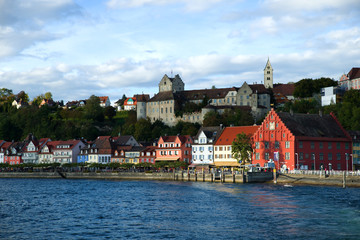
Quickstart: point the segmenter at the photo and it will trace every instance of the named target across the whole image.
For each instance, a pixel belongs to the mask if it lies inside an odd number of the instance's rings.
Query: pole
[[[297,162],[297,170],[299,170],[298,156],[298,153],[295,153]]]

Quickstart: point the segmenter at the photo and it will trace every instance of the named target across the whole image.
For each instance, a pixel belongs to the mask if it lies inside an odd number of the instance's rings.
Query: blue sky
[[[23,90],[29,94],[31,100],[35,97],[50,91],[54,99],[67,101],[85,99],[92,95],[109,96],[113,103],[125,94],[129,96],[140,93],[147,93],[153,96],[158,90],[158,84],[164,74],[180,74],[187,90],[217,87],[239,87],[244,83],[259,83],[263,81],[263,70],[269,57],[274,70],[274,83],[296,82],[304,78],[330,77],[336,80],[353,67],[360,67],[360,0],[267,0],[257,1],[235,0],[45,0],[0,0],[0,87],[11,88],[15,94]]]

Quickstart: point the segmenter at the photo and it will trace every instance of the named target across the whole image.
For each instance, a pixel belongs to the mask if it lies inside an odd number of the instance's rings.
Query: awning
[[[155,161],[178,161],[179,159],[179,157],[164,157],[160,158],[156,158]]]
[[[240,167],[240,164],[238,162],[232,161],[223,161],[219,162],[214,162],[214,165],[217,167]]]

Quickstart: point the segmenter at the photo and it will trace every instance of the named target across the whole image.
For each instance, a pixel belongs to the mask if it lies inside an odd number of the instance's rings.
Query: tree
[[[84,107],[84,112],[85,116],[84,117],[88,119],[92,119],[92,120],[101,122],[104,118],[103,109],[100,105],[100,101],[99,97],[93,95],[86,101],[86,105]]]
[[[235,141],[233,141],[232,146],[232,153],[233,157],[237,160],[243,165],[247,164],[245,163],[250,163],[251,159],[252,147],[252,143],[249,136],[244,133],[240,133],[242,134],[237,134]]]
[[[50,92],[46,92],[44,96],[45,99],[48,100],[52,99],[52,93]]]
[[[112,119],[116,114],[116,110],[115,108],[111,106],[107,106],[106,108],[105,106],[104,112],[104,116],[107,117],[108,117],[108,119],[112,120]]]
[[[223,123],[222,119],[219,113],[214,111],[212,111],[205,114],[203,122],[203,126],[218,126]]]

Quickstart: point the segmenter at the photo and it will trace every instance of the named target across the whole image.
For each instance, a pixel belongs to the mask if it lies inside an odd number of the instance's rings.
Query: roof
[[[167,91],[163,92],[160,92],[155,95],[148,101],[153,102],[161,101],[172,100],[177,100],[183,98],[183,95],[182,95],[178,92],[175,93],[171,91]]]
[[[269,94],[269,90],[265,88],[266,87],[262,84],[249,84],[248,86],[250,87],[253,92],[253,93],[262,94]]]
[[[250,137],[251,136],[258,130],[259,126],[258,125],[254,125],[252,126],[245,126],[227,127],[225,128],[220,136],[217,140],[215,144],[216,145],[231,145],[234,140],[235,140],[237,135],[243,133],[244,133]]]
[[[295,84],[274,84],[273,90],[274,94],[275,94],[279,93],[285,96],[293,96],[293,95],[295,88]]]
[[[223,131],[223,128],[219,126],[212,126],[208,127],[201,127],[198,132],[195,138],[198,139],[201,132],[205,132],[204,133],[208,139],[213,139],[215,141],[220,136],[222,131]]]
[[[186,142],[186,140],[191,136],[189,135],[178,135],[176,136],[161,136],[161,138],[162,138],[164,142],[175,142],[176,138],[178,137],[182,144]]]
[[[146,102],[150,100],[150,98],[149,94],[137,94],[139,95],[134,95],[134,98],[139,102]]]
[[[349,71],[348,76],[350,80],[360,78],[360,68],[353,68]]]
[[[106,103],[109,99],[109,97],[107,96],[101,96],[100,98],[99,96],[100,102],[101,103]]]
[[[341,126],[333,116],[329,114],[320,115],[318,114],[304,114],[296,113],[281,112],[277,113],[281,120],[290,131],[296,136],[316,137],[339,138],[348,138],[347,133],[344,132]]]
[[[137,99],[134,97],[130,98],[128,98],[124,101],[124,105],[135,105],[137,104]],[[129,104],[129,100],[132,100],[132,102],[133,103]]]
[[[182,92],[184,96],[187,100],[203,100],[206,95],[208,99],[214,99],[225,98],[229,91],[237,91],[237,88],[233,87],[234,88],[220,88],[210,89],[194,90],[184,91]]]
[[[117,144],[122,145],[126,145],[128,142],[132,137],[131,135],[123,135],[125,136],[121,136],[113,137],[113,139],[116,143]]]

